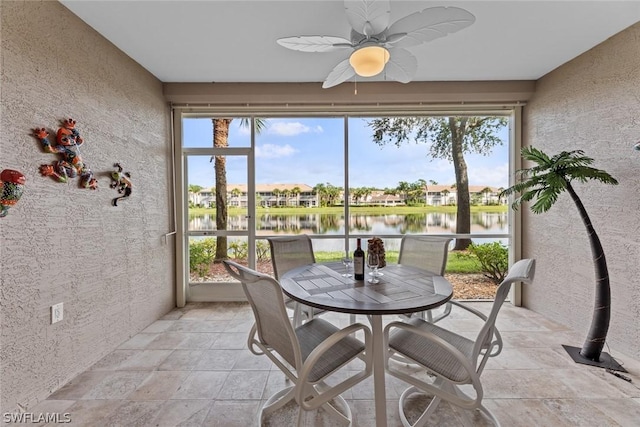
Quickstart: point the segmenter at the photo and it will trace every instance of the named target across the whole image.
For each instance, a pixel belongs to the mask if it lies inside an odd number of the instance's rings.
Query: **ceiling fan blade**
[[[417,70],[417,60],[415,56],[407,50],[400,48],[394,48],[389,49],[390,54],[390,58],[385,66],[384,73],[386,79],[396,81],[403,83],[407,83],[412,80]]]
[[[322,86],[323,89],[329,88],[337,85],[346,81],[355,76],[355,72],[349,62],[348,58],[338,64],[330,73],[327,77]]]
[[[286,48],[293,50],[307,52],[329,52],[352,47],[350,40],[341,37],[333,36],[325,36],[316,35],[312,36],[298,36],[281,38],[277,40],[277,43]]]
[[[398,20],[390,26],[388,32],[390,41],[389,43],[395,47],[408,47],[413,46],[436,39],[461,30],[471,25],[475,22],[475,16],[469,12],[463,9],[455,7],[434,7],[425,9],[423,11],[414,13]],[[402,34],[407,34],[403,37],[397,36]]]
[[[372,36],[383,32],[388,27],[390,18],[390,0],[345,0],[345,6],[348,22],[355,31],[366,36]]]

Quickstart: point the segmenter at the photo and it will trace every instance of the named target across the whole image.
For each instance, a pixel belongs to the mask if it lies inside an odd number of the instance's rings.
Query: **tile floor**
[[[252,318],[249,305],[240,303],[195,303],[181,309],[175,309],[132,338],[29,411],[69,413],[72,426],[251,426],[257,424],[257,413],[262,402],[274,392],[285,385],[283,376],[265,356],[255,356],[246,349],[246,341]],[[482,376],[485,389],[485,405],[493,411],[504,426],[640,426],[640,362],[611,350],[613,356],[624,365],[633,381],[629,383],[613,376],[602,369],[573,363],[560,344],[581,346],[583,337],[526,309],[514,307],[506,303],[497,321],[505,343],[504,353],[489,362]],[[344,394],[354,414],[354,426],[374,426],[373,384],[370,378]],[[436,426],[487,425],[479,415],[465,420],[459,411],[441,403],[430,424]],[[398,380],[387,376],[388,426],[400,426],[397,405],[398,397],[406,386]],[[446,326],[465,333],[476,329],[477,323],[464,313],[455,311],[446,322]],[[305,414],[305,426],[329,426],[334,424],[321,410]],[[294,425],[294,408],[286,407],[268,423],[279,426]],[[324,317],[346,327],[349,316],[342,314],[328,314]],[[410,410],[415,413],[427,400],[418,397],[412,401]],[[474,302],[476,308],[487,312],[491,303]]]

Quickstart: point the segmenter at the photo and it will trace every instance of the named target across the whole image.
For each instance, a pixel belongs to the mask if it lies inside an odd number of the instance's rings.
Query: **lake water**
[[[424,234],[443,234],[456,232],[456,213],[447,213],[432,212],[419,214],[383,214],[373,215],[351,214],[350,219],[350,233],[363,235]],[[306,214],[282,215],[273,213],[259,214],[256,223],[257,235],[300,234],[334,235],[343,236],[345,232],[345,226],[344,215],[324,214]],[[471,212],[471,234],[508,234],[508,212]],[[214,215],[204,215],[191,217],[189,221],[189,231],[195,231],[216,230]],[[245,215],[231,215],[228,221],[228,230],[247,230],[248,224]],[[318,242],[318,249],[329,250],[337,245],[339,251],[341,243],[331,240],[326,241],[318,239],[314,243]],[[491,239],[473,239],[479,243],[504,239]]]

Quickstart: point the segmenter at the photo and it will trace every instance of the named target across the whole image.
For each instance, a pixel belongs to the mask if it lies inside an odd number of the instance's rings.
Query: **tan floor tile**
[[[186,307],[175,309],[134,336],[32,409],[41,412],[70,413],[72,426],[125,426],[178,427],[255,425],[259,409],[267,397],[291,384],[284,375],[267,357],[254,355],[247,348],[247,337],[254,319],[247,303],[189,303]],[[603,369],[576,364],[560,345],[580,346],[584,338],[583,333],[570,330],[528,310],[505,304],[498,319],[505,346],[501,355],[490,360],[482,376],[485,395],[484,403],[506,427],[555,426],[640,426],[640,361],[612,351],[613,356],[629,371],[630,383],[615,377]],[[375,424],[375,409],[373,403],[373,378],[368,379],[343,393],[353,413],[355,427],[369,427]],[[470,412],[441,403],[428,425],[478,427],[489,424],[478,411]],[[388,426],[399,427],[398,397],[409,385],[387,374],[386,383]],[[450,327],[464,336],[474,337],[480,324],[469,312],[455,311],[438,325]],[[297,413],[296,404],[291,404],[269,417],[267,425],[284,426],[293,424]],[[323,410],[303,413],[303,426],[309,427],[338,425]],[[410,419],[417,417],[428,403],[426,397],[413,395],[406,408]],[[416,366],[391,361],[398,369],[429,380],[428,375]],[[349,324],[349,316],[339,313],[324,313],[323,318],[343,327]],[[332,384],[363,365],[360,360],[338,373]],[[467,303],[486,314],[492,305],[486,302]],[[397,320],[397,316],[385,316],[384,324]],[[359,316],[358,321],[370,325],[366,317]]]
[[[159,336],[159,334],[147,334],[139,333],[131,338],[117,348],[121,349],[143,349]]]
[[[162,406],[164,402],[160,401],[123,401],[121,405],[108,417],[108,424],[103,424],[112,427],[148,427],[151,421],[155,418],[158,411]]]
[[[120,365],[127,360],[132,357],[138,354],[139,350],[115,350],[109,354],[99,361],[93,365],[90,369],[93,370],[103,370],[110,371],[117,370]]]
[[[246,350],[247,346],[248,332],[230,333],[226,332],[218,335],[218,336],[210,348],[221,349],[241,349]]]
[[[544,404],[542,400],[528,399],[484,399],[484,405],[492,412],[503,426],[514,427],[550,426],[557,427],[570,427],[561,417]]]
[[[640,399],[592,399],[590,403],[619,424],[626,427],[635,427],[639,425],[640,415]]]
[[[223,332],[229,325],[230,321],[224,320],[181,320],[173,323],[167,331],[182,332]]]
[[[212,405],[212,401],[207,399],[185,400],[169,400],[164,402],[160,410],[158,411],[156,416],[149,425],[155,427],[188,427],[201,426],[208,414]]]
[[[217,350],[204,350],[194,369],[197,370],[231,370],[241,354],[246,352],[246,350]]]
[[[175,321],[171,320],[157,320],[142,331],[142,333],[161,333],[166,331],[171,328]]]
[[[65,425],[76,427],[103,426],[108,426],[111,414],[114,413],[123,402],[123,400],[104,400],[80,400],[68,408],[67,411],[70,414],[71,422]]]
[[[258,412],[261,404],[260,400],[224,401],[217,400],[213,404],[203,424],[203,427],[241,427],[257,425]]]
[[[115,372],[105,372],[107,375],[101,382],[97,384],[86,394],[81,399],[123,399],[140,385],[150,374],[149,372],[133,371],[117,371]]]
[[[269,371],[231,371],[228,375],[220,392],[217,397],[218,400],[258,400],[262,398],[266,383],[269,375]]]
[[[575,398],[579,395],[555,376],[555,371],[551,370],[485,370],[482,375],[482,380],[485,398],[497,398],[510,399],[519,398],[523,399],[532,398]]]
[[[192,371],[202,356],[204,350],[175,350],[158,366],[158,370],[181,371]]]
[[[141,350],[131,357],[121,363],[118,368],[120,370],[147,371],[155,370],[172,352],[172,350]]]
[[[210,348],[220,333],[210,333],[200,332],[194,333],[188,332],[184,334],[184,338],[176,348],[181,349],[206,349]]]
[[[218,395],[229,373],[226,371],[192,371],[172,397],[170,399],[215,399]]]
[[[190,373],[186,371],[155,371],[150,374],[134,391],[126,397],[130,400],[166,400],[171,398],[177,391]]]
[[[85,371],[77,376],[48,397],[48,399],[57,400],[76,400],[82,398],[110,375],[110,372],[94,371]]]

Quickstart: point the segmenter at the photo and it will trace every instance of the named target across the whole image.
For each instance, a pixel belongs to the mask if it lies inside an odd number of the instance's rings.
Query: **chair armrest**
[[[477,316],[483,320],[483,321],[487,321],[487,316],[482,313],[476,309],[467,306],[463,304],[458,301],[451,300],[450,303],[467,311]],[[491,357],[497,356],[501,352],[502,346],[502,340],[500,332],[494,324],[493,329],[493,333],[496,340],[495,344],[497,348],[497,352],[488,354]]]
[[[479,317],[484,321],[486,321],[487,320],[487,316],[481,312],[476,309],[469,307],[464,304],[463,304],[456,300],[451,300],[448,302],[452,305],[454,305],[472,313],[473,314]]]

